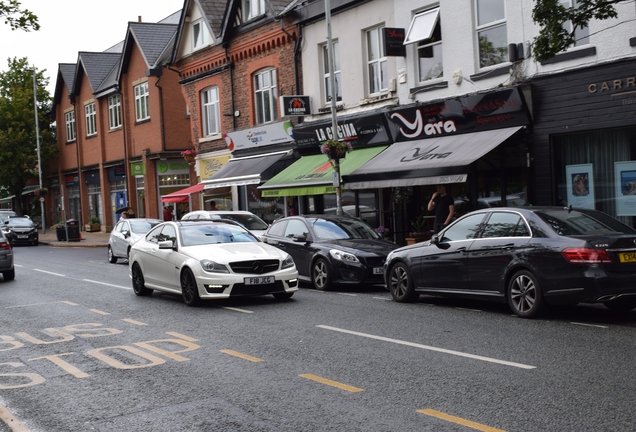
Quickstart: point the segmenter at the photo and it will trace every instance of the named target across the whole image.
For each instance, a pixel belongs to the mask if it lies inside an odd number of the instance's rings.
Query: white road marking
[[[371,297],[374,299],[383,300],[390,301],[393,299],[389,297]]]
[[[353,297],[357,296],[357,294],[345,293],[337,293],[337,294],[345,296],[353,296]]]
[[[62,277],[66,277],[66,275],[52,272],[47,271],[39,269],[34,269],[34,271],[36,271],[49,274],[58,276]]]
[[[575,322],[571,322],[571,324],[583,326],[593,327],[600,328],[604,328],[606,329],[610,327],[606,326],[590,324]]]
[[[107,283],[97,281],[93,280],[85,279],[81,279],[84,281],[99,284],[112,287],[119,288],[119,289],[132,290],[132,288],[130,287],[121,286]]]
[[[220,307],[224,309],[240,312],[242,313],[246,313],[250,314],[254,312],[252,311],[247,310],[231,307]]]
[[[525,369],[536,369],[536,366],[534,366],[502,360],[451,350],[425,345],[374,335],[353,331],[322,325],[317,325],[317,327],[325,329],[354,335],[387,342],[404,345],[427,350],[434,351],[467,358],[509,366]]]
[[[476,312],[482,312],[482,310],[473,309],[467,308],[457,307],[454,309],[460,310]]]

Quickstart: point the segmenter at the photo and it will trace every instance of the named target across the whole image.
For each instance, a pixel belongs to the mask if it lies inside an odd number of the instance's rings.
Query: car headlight
[[[221,273],[229,273],[228,269],[225,265],[217,263],[213,261],[209,260],[201,260],[200,263],[202,267],[206,272]]]
[[[329,252],[332,258],[349,263],[358,263],[360,262],[356,256],[350,253],[339,250],[333,249],[332,248]]]
[[[287,256],[283,262],[282,263],[281,269],[284,269],[289,268],[294,266],[295,264],[291,255],[287,255]]]

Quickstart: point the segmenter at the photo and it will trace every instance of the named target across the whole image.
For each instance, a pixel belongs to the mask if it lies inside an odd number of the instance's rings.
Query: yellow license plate
[[[636,263],[636,252],[631,252],[629,253],[621,253],[619,254],[619,258],[621,263]]]

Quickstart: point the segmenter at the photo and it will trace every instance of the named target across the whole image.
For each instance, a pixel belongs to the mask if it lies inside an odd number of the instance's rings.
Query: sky
[[[8,58],[27,57],[29,63],[39,70],[46,69],[45,75],[49,78],[48,92],[53,96],[59,63],[76,63],[79,51],[102,52],[124,40],[129,21],[137,21],[140,15],[143,22],[158,22],[183,8],[184,0],[110,0],[106,2],[97,2],[86,0],[20,0],[21,9],[28,9],[38,17],[41,30],[26,32],[19,30],[11,31],[9,26],[0,18],[0,71],[8,71]]]

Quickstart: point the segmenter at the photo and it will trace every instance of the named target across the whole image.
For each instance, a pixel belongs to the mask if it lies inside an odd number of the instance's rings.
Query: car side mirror
[[[122,230],[122,235],[126,238],[128,238],[130,236],[130,232],[128,230],[124,230],[123,232]]]
[[[305,242],[307,241],[307,237],[304,235],[296,235],[293,237],[293,241],[296,242]]]
[[[172,249],[174,248],[174,244],[172,240],[163,240],[165,241],[161,241],[158,243],[159,249]]]
[[[430,242],[435,245],[439,245],[440,241],[439,236],[436,234],[434,234],[431,238]]]

